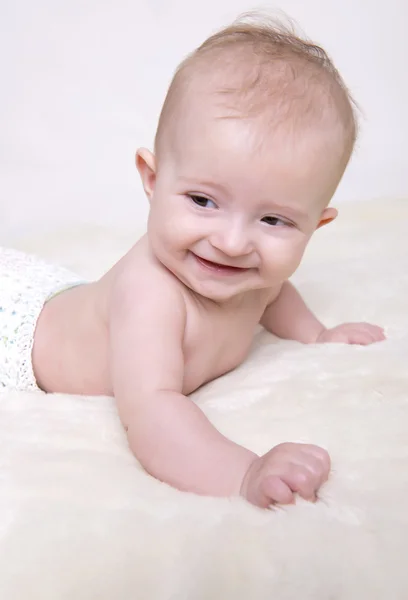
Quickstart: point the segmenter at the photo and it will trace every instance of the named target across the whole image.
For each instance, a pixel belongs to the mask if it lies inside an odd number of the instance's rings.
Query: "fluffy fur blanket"
[[[171,600],[285,600],[408,599],[408,440],[408,201],[344,204],[338,222],[317,233],[294,280],[311,306],[329,326],[344,320],[367,320],[386,326],[387,342],[363,348],[340,345],[305,345],[278,340],[265,332],[257,333],[249,359],[238,369],[201,389],[192,398],[224,434],[260,453],[283,441],[307,441],[328,447],[334,467],[316,505],[300,501],[293,506],[263,512],[240,499],[212,499],[179,492],[147,476],[130,453],[112,399],[9,392],[0,398],[0,597],[5,600]],[[91,278],[102,272],[132,244],[136,232],[86,229],[56,232],[53,236],[15,241],[15,246],[56,260]]]

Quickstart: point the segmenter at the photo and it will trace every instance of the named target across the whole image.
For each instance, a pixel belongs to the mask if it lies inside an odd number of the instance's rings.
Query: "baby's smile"
[[[202,268],[217,274],[224,275],[234,275],[243,273],[251,270],[247,268],[238,267],[230,265],[218,263],[211,261],[199,256],[192,252],[190,253],[195,257],[196,261]]]

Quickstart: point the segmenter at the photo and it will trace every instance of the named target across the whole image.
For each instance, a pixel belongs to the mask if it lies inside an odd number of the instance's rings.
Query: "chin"
[[[249,291],[251,291],[245,287],[236,286],[230,287],[226,285],[214,285],[208,282],[204,283],[199,283],[189,284],[190,288],[194,293],[217,303],[224,303],[230,301],[240,295]]]

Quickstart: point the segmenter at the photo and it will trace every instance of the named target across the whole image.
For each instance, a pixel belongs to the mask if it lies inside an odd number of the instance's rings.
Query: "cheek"
[[[189,240],[194,238],[194,233],[197,229],[194,218],[187,211],[180,201],[175,202],[170,198],[163,201],[163,200],[152,203],[148,221],[148,228],[149,234],[155,241],[155,246],[166,247],[171,246],[172,248],[183,247],[187,244]]]
[[[300,238],[293,236],[289,236],[286,238],[277,238],[269,241],[264,250],[263,254],[266,259],[265,261],[270,269],[280,273],[285,277],[288,277],[292,275],[299,265],[303,256],[307,243],[303,236]]]

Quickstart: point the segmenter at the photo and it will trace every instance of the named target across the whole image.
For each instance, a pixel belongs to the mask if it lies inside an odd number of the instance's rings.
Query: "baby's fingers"
[[[377,340],[372,333],[364,331],[355,330],[348,333],[348,343],[351,345],[369,345],[379,340]]]
[[[287,448],[287,452],[291,451],[290,463],[295,466],[307,468],[322,484],[328,477],[331,466],[331,461],[327,450],[317,445],[300,443],[294,444],[282,444],[281,447]]]
[[[260,489],[262,496],[262,502],[258,505],[265,507],[269,506],[271,504],[291,504],[294,500],[294,496],[291,489],[283,479],[283,478],[276,475],[270,475],[265,478],[260,485]]]
[[[381,327],[367,323],[358,323],[351,330],[349,334],[349,343],[354,344],[368,345],[369,344],[385,340],[386,338],[384,331]]]
[[[291,465],[285,474],[281,476],[282,480],[292,491],[297,493],[306,500],[314,502],[317,498],[316,493],[322,482],[321,477],[310,472],[307,468],[301,466]]]
[[[330,470],[331,462],[329,453],[323,448],[319,446],[311,444],[298,444],[299,447],[303,454],[314,457],[318,462],[322,470],[328,473]]]
[[[369,332],[374,341],[382,341],[386,339],[386,336],[383,328],[380,327],[375,325],[366,324],[366,330],[368,334]]]
[[[382,341],[386,339],[384,333],[380,331],[379,332],[370,330],[354,330],[349,333],[349,344],[368,345],[377,342]]]

